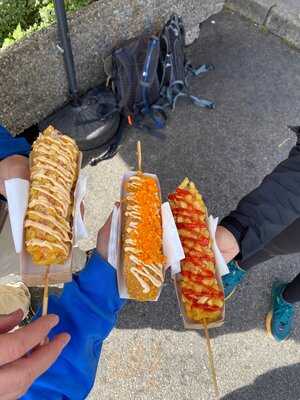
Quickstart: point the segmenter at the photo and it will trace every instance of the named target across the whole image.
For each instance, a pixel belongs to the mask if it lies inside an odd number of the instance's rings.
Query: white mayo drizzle
[[[136,241],[135,241],[131,239],[127,238],[125,241],[125,244],[132,245],[136,245]]]
[[[60,244],[50,242],[41,240],[39,239],[32,239],[27,241],[26,240],[26,245],[29,246],[35,246],[46,247],[52,250],[53,249],[57,248],[61,250],[66,254],[69,252]]]
[[[76,157],[77,153],[77,150],[75,144],[73,140],[67,137],[63,137],[56,138],[49,136],[42,136],[42,137],[38,139],[34,146],[39,145],[44,142],[50,142],[51,145],[55,144],[59,146],[61,150],[66,151]],[[64,145],[62,145],[62,140],[64,143]]]
[[[136,249],[136,241],[129,238],[125,239],[125,245],[124,252],[129,255],[129,260],[137,266],[130,266],[130,271],[137,280],[141,286],[143,293],[149,293],[150,289],[150,286],[147,280],[151,282],[157,288],[161,287],[163,280],[163,269],[161,263],[160,265],[146,264],[136,256],[142,252]],[[135,193],[128,193],[126,197],[127,205],[125,213],[125,216],[130,217],[129,223],[126,227],[126,232],[129,233],[135,230],[141,220],[141,216],[140,212],[141,208],[136,200]],[[139,189],[142,185],[142,178],[138,176],[131,176],[128,181],[128,191]],[[160,213],[156,209],[155,207],[156,213]],[[158,193],[156,197],[159,197]]]
[[[151,270],[163,280],[162,265],[159,264],[156,266],[152,264],[147,264],[143,262],[143,261],[132,255],[129,256],[129,257],[131,261],[138,265],[142,265]]]
[[[66,217],[67,215],[67,208],[68,206],[51,194],[47,191],[36,187],[36,188],[33,189],[51,198],[59,204],[57,204],[53,205],[57,211],[61,214],[62,217]]]
[[[47,221],[51,223],[57,227],[61,232],[66,240],[70,239],[69,238],[68,233],[70,233],[70,227],[68,223],[66,221],[65,224],[61,223],[54,217],[50,215],[45,214],[37,211],[31,210],[29,210],[27,216],[28,214],[29,219],[31,218],[29,217],[35,216],[45,221]]]
[[[69,156],[68,154],[63,154],[62,151],[54,147],[54,145],[53,144],[49,150],[49,146],[44,143],[40,143],[37,152],[38,154],[42,154],[47,156],[54,157],[58,160],[63,161],[64,164],[71,165],[73,170],[74,165],[73,167],[74,162],[73,161]]]
[[[142,284],[143,290],[144,293],[148,293],[150,289],[148,284],[140,277],[143,276],[147,278],[152,282],[154,286],[159,287],[161,286],[161,281],[157,280],[150,272],[144,269],[139,269],[135,267],[132,267],[130,270],[135,277],[140,281],[138,282],[142,282],[145,284]]]
[[[65,177],[63,178],[73,181],[73,176],[72,172],[71,172],[66,169],[59,169],[60,165],[54,161],[42,155],[37,155],[35,159],[36,163],[39,161],[40,161],[43,167],[46,165],[48,165],[52,166],[55,170],[55,171],[59,171],[58,174],[62,173],[61,174]],[[37,166],[39,165],[37,164],[36,164]]]
[[[70,152],[68,148],[66,147],[62,149],[63,148],[59,147],[56,143],[53,143],[51,146],[51,151],[52,151],[56,154],[62,156],[67,164],[70,163],[75,164],[75,168],[76,166],[76,161],[72,153],[70,155]],[[38,152],[43,152],[47,154],[51,154],[51,152],[49,150],[49,146],[46,144],[41,142],[39,145],[38,150]]]
[[[127,252],[135,254],[140,254],[141,252],[141,251],[133,247],[126,247],[125,246],[124,251]]]
[[[53,172],[56,174],[58,174],[63,181],[70,185],[71,188],[72,184],[72,178],[69,177],[65,175],[64,174],[61,170],[59,170],[57,166],[43,164],[40,161],[40,163],[35,165],[32,169],[32,173],[34,173],[37,169],[37,171],[44,170]]]
[[[56,239],[60,242],[66,241],[64,242],[69,242],[71,241],[69,237],[68,240],[64,240],[64,239],[60,233],[45,225],[36,221],[26,220],[25,224],[25,228],[27,227],[31,227],[50,235]],[[64,246],[64,244],[62,243],[60,244]]]
[[[51,236],[54,242],[37,238],[33,238],[26,241],[26,246],[31,246],[44,247],[52,250],[59,249],[66,255],[69,253],[71,240],[71,231],[70,222],[65,219],[68,214],[69,207],[72,202],[71,191],[76,178],[77,166],[78,150],[74,141],[68,137],[62,136],[53,127],[49,127],[44,134],[39,136],[33,147],[32,158],[33,164],[31,170],[31,190],[27,216],[25,223],[25,228],[31,228],[37,231],[36,236],[39,236],[38,231]],[[33,221],[36,217],[37,221]]]
[[[70,195],[70,191],[69,191],[64,187],[57,181],[53,178],[41,173],[34,173],[36,174],[32,175],[32,179],[38,178],[47,180],[52,183],[53,187],[53,189],[58,189],[59,192],[63,194],[65,198],[69,199]]]
[[[34,199],[30,201],[28,206],[30,210],[36,206],[42,206],[56,213],[58,213],[57,212],[56,208],[52,206],[46,197],[39,196],[39,198],[38,199]]]

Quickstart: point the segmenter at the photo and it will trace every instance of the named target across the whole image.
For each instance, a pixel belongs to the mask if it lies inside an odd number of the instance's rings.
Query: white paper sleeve
[[[43,285],[45,275],[43,266],[37,266],[33,264],[31,256],[26,252],[24,244],[24,221],[28,205],[29,191],[29,182],[18,178],[16,178],[5,181],[5,185],[7,196],[9,214],[15,248],[16,252],[20,254],[20,272],[23,282],[28,286],[34,286]],[[79,174],[74,194],[73,223],[73,247],[76,245],[77,241],[86,237],[87,233],[80,211],[80,205],[86,193],[87,181],[86,176]],[[72,265],[72,257],[73,251],[71,251],[69,258],[63,265],[51,265],[49,272],[49,284],[56,284],[70,281],[72,277],[71,271]],[[80,171],[81,158],[77,169]]]
[[[209,216],[208,221],[209,228],[211,239],[212,237],[212,248],[215,256],[215,260],[216,266],[218,269],[220,276],[221,276],[225,275],[229,273],[229,270],[223,256],[222,255],[216,243],[216,241],[215,236],[218,223],[218,218],[214,218],[213,216]]]
[[[108,263],[112,265],[117,270],[119,252],[120,228],[120,208],[115,206],[113,210],[111,225],[110,236],[108,250]]]
[[[23,246],[23,234],[24,230],[23,228],[25,215],[27,210],[29,193],[29,181],[18,178],[13,179],[7,180],[5,182],[5,187],[8,205],[9,215],[12,232],[16,253],[21,253]]]
[[[166,268],[171,267],[171,272],[172,276],[173,276],[181,271],[180,265],[180,261],[185,258],[185,255],[183,249],[176,226],[172,212],[169,204],[170,203],[166,202],[162,204],[161,210],[162,214],[163,238],[163,251],[166,258],[165,264]]]
[[[77,246],[79,241],[88,237],[88,233],[81,213],[81,204],[83,201],[87,191],[87,176],[84,174],[80,174],[78,180],[74,194],[75,203],[74,224],[74,246]]]

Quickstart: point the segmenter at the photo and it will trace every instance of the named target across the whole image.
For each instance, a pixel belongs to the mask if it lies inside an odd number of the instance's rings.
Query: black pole
[[[69,34],[68,25],[65,8],[64,0],[54,0],[57,21],[58,27],[58,31],[59,37],[63,51],[64,62],[68,81],[70,97],[72,102],[74,106],[79,106],[80,104],[76,74],[70,38]]]

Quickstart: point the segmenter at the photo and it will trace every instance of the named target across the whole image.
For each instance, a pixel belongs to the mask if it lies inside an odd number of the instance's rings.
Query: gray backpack
[[[158,73],[158,68],[160,52],[160,41],[158,37],[154,36],[142,36],[131,40],[124,43],[123,46],[113,51],[111,59],[111,76],[112,88],[117,100],[119,110],[127,121],[129,125],[149,131],[153,133],[158,129],[164,128],[166,119],[166,115],[164,110],[160,103],[160,85]]]
[[[159,67],[160,85],[161,86],[160,91],[162,97],[172,109],[175,109],[176,102],[181,96],[189,99],[197,106],[211,109],[215,107],[215,103],[211,101],[200,98],[191,94],[189,88],[188,80],[189,76],[199,76],[215,68],[210,64],[204,64],[197,68],[193,68],[191,64],[187,61],[184,50],[185,44],[185,30],[182,18],[176,15],[172,15],[162,30],[160,37],[160,63]]]
[[[196,69],[187,61],[184,53],[185,41],[185,32],[182,20],[179,16],[173,15],[165,25],[159,37],[155,36],[143,36],[129,40],[113,52],[111,56],[104,63],[105,71],[110,79],[117,102],[117,109],[125,118],[129,125],[154,133],[165,127],[167,116],[165,111],[170,108],[174,110],[177,100],[181,97],[189,98],[196,106],[213,109],[216,105],[211,101],[198,98],[189,92],[188,76],[198,76],[213,69],[213,65],[205,64]]]

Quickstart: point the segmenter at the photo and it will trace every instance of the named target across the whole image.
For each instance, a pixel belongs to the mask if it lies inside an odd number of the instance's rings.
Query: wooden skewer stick
[[[139,140],[137,143],[137,170],[140,172],[142,172],[142,158],[141,147],[141,143]]]
[[[204,324],[204,329],[207,345],[208,352],[208,356],[210,368],[212,379],[213,384],[215,393],[215,396],[217,400],[220,398],[220,395],[217,380],[216,372],[214,364],[213,354],[207,325],[207,321],[205,320],[204,319],[203,326]]]
[[[42,316],[43,316],[47,315],[48,309],[48,301],[49,283],[49,271],[50,267],[49,264],[46,268],[44,282],[43,302],[42,311]]]

